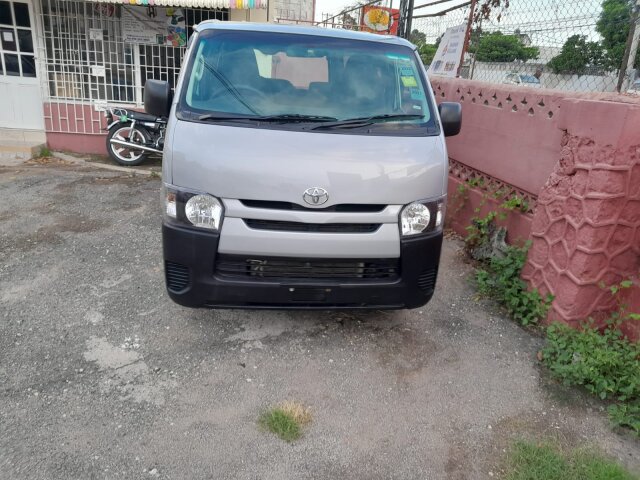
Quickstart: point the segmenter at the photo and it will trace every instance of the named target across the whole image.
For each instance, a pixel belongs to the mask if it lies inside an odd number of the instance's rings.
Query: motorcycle
[[[150,155],[162,153],[167,122],[167,117],[158,117],[145,113],[118,108],[108,108],[105,113],[108,133],[106,141],[106,146],[110,157],[122,166],[138,166]]]

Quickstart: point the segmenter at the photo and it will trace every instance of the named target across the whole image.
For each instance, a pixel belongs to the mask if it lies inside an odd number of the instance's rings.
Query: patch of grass
[[[51,157],[51,150],[46,146],[42,147],[41,148],[38,156],[41,157]]]
[[[259,418],[258,422],[261,427],[277,435],[283,440],[287,442],[292,442],[300,438],[302,434],[302,427],[311,422],[311,414],[309,409],[298,403],[292,401],[288,401],[262,413]]]
[[[311,414],[310,409],[299,403],[294,401],[284,401],[280,407],[282,411],[291,416],[301,427],[310,423],[312,418]]]
[[[601,332],[588,326],[578,331],[562,324],[553,324],[547,330],[547,342],[542,352],[542,360],[552,373],[566,385],[581,385],[591,393],[605,400],[614,400],[621,403],[609,407],[609,414],[613,424],[630,427],[640,437],[640,343],[634,343],[625,338],[620,331],[614,328],[608,328]]]
[[[596,452],[585,450],[576,450],[569,452],[563,452],[557,446],[547,443],[516,442],[510,454],[509,461],[509,469],[505,479],[510,480],[637,480],[637,478],[614,461],[606,458]]]

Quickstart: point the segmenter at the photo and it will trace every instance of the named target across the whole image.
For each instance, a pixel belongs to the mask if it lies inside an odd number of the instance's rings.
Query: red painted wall
[[[536,207],[531,214],[513,213],[508,225],[510,242],[525,236],[533,241],[523,276],[535,288],[556,297],[548,319],[562,321],[575,326],[591,317],[602,320],[616,307],[616,302],[606,287],[627,278],[638,278],[640,271],[640,97],[608,94],[581,94],[486,84],[458,79],[431,79],[438,101],[457,101],[463,103],[463,129],[461,135],[447,140],[451,160],[448,223],[463,234],[484,194],[499,188],[511,188],[514,194],[526,195]],[[468,205],[459,210],[453,206],[457,186],[467,178],[483,179],[483,188],[471,188]],[[630,311],[640,312],[640,287],[626,292],[620,301],[629,306]],[[632,338],[640,338],[640,321],[623,325],[624,331]]]
[[[461,80],[444,80],[436,79],[431,81],[438,101],[459,101],[463,107],[463,127],[462,134],[447,141],[450,157],[502,181],[532,194],[537,194],[557,161],[557,155],[562,134],[557,125],[560,97],[550,91],[519,88]]]
[[[106,144],[106,134],[102,135],[73,133],[57,133],[47,132],[47,145],[51,150],[60,151],[66,151],[83,154],[107,155]]]

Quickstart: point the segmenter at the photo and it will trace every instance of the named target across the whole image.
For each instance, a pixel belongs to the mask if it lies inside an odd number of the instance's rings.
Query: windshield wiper
[[[254,107],[250,104],[244,98],[232,84],[223,74],[207,62],[202,59],[200,59],[201,62],[206,69],[215,76],[222,85],[231,95],[233,97],[250,111],[255,114],[258,113]]]
[[[380,121],[393,120],[416,120],[425,117],[421,114],[380,114],[382,115],[377,115],[366,117],[353,118],[329,123],[325,123],[311,128],[312,130],[319,129],[342,128],[353,128],[370,125]]]
[[[334,117],[316,115],[294,114],[277,114],[275,115],[268,115],[257,117],[259,120],[266,121],[274,121],[297,122],[334,122],[338,119]]]
[[[333,122],[338,120],[334,117],[312,115],[294,114],[262,115],[248,116],[229,115],[214,113],[200,115],[197,119],[200,121],[212,120],[225,121],[253,121],[258,122],[262,121],[267,122],[281,122],[285,123],[302,122]]]
[[[202,121],[212,120],[215,121],[253,121],[259,117],[255,116],[249,116],[229,115],[213,113],[208,114],[203,114],[197,117],[197,120]]]

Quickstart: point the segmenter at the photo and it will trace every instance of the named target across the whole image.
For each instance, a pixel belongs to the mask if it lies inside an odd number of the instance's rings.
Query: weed
[[[509,471],[505,479],[512,480],[633,480],[635,477],[614,461],[606,458],[596,452],[581,449],[568,452],[564,452],[555,445],[548,443],[517,442],[510,453],[509,462]]]
[[[450,204],[453,208],[451,212],[451,217],[455,217],[464,207],[468,199],[468,186],[464,183],[460,183],[456,189],[456,193],[452,197]]]
[[[529,212],[529,204],[526,200],[516,195],[506,200],[499,206],[504,210],[512,211],[517,210],[523,213]]]
[[[286,401],[280,405],[280,409],[284,412],[289,415],[301,426],[306,425],[310,423],[312,418],[310,409],[297,402],[291,401]]]
[[[469,187],[476,188],[482,188],[485,184],[485,179],[481,177],[470,177],[466,182]]]
[[[495,211],[491,211],[484,217],[476,217],[472,218],[472,224],[466,227],[467,232],[467,236],[465,239],[465,243],[468,249],[472,249],[485,243],[489,240],[490,231],[497,214]],[[479,213],[479,208],[475,210]]]
[[[311,415],[309,409],[295,402],[288,401],[276,407],[262,413],[259,418],[258,422],[261,427],[277,435],[283,440],[287,442],[292,442],[298,439],[302,434],[302,426],[311,422]]]
[[[161,178],[161,174],[159,172],[152,170],[150,173],[150,178]]]
[[[523,248],[514,246],[507,247],[504,257],[493,257],[481,268],[477,269],[475,280],[479,292],[483,295],[493,298],[505,307],[510,317],[525,326],[538,323],[541,319],[545,318],[550,307],[553,297],[549,295],[544,299],[537,290],[528,290],[528,284],[519,276],[526,261],[528,245]]]
[[[38,157],[42,158],[43,157],[51,157],[51,150],[46,146],[44,146],[40,148],[40,153],[39,151]]]
[[[601,287],[609,290],[616,303],[617,307],[607,322],[610,326],[616,328],[625,322],[635,320],[635,321],[640,320],[640,314],[629,310],[629,305],[625,303],[623,296],[624,292],[632,288],[635,284],[634,280],[630,279],[627,279],[608,287],[601,283]]]
[[[609,417],[614,426],[626,427],[632,430],[636,435],[640,437],[640,400],[635,402],[629,403],[614,404],[609,406],[608,411]]]
[[[552,373],[566,385],[581,385],[591,393],[601,398],[622,402],[609,408],[609,412],[612,422],[617,425],[629,426],[640,436],[640,343],[632,343],[616,328],[608,326],[602,333],[589,324],[579,331],[562,324],[553,324],[547,330],[547,343],[542,352],[542,360]]]

